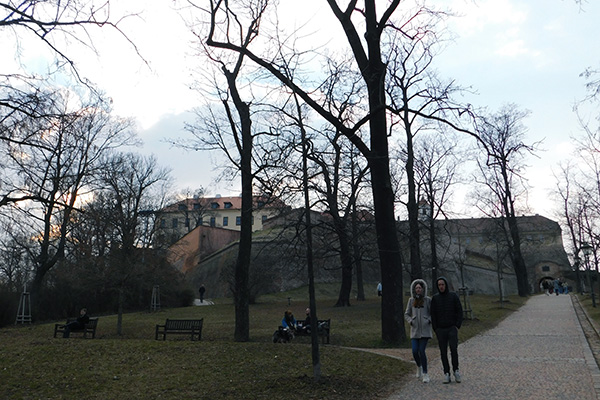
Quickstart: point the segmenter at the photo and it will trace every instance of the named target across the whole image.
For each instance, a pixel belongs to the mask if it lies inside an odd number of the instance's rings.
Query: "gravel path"
[[[427,350],[431,383],[425,384],[412,376],[402,381],[399,389],[387,400],[408,399],[520,399],[557,399],[600,400],[600,373],[575,312],[571,297],[566,295],[554,296],[537,295],[530,298],[524,306],[501,322],[498,326],[459,345],[459,355],[462,383],[442,384],[443,373],[437,346],[430,346]],[[408,360],[413,359],[407,351],[399,351],[388,355]]]

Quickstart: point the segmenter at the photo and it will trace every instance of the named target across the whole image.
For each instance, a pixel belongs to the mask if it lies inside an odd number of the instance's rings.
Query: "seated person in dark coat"
[[[85,326],[89,321],[89,317],[87,314],[87,309],[83,307],[80,311],[80,314],[76,321],[71,322],[65,325],[64,333],[63,334],[63,338],[68,338],[71,331],[84,330]]]

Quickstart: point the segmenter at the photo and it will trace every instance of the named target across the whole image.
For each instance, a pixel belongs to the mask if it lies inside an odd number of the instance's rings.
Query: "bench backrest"
[[[193,328],[201,328],[203,324],[203,319],[198,320],[180,319],[166,319],[165,326],[166,330],[190,330]]]

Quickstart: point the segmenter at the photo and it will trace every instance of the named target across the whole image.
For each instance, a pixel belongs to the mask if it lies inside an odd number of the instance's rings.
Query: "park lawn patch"
[[[85,398],[98,399],[126,398],[133,399],[179,399],[186,398],[229,399],[253,398],[320,399],[373,399],[387,396],[403,375],[413,372],[413,364],[379,355],[355,351],[344,347],[373,348],[392,346],[381,342],[380,299],[375,297],[363,302],[354,301],[351,307],[334,307],[338,285],[319,285],[318,318],[332,320],[331,345],[320,346],[322,377],[318,383],[314,383],[310,343],[310,337],[297,338],[290,344],[272,344],[272,334],[279,325],[284,311],[289,308],[302,320],[308,303],[306,289],[260,297],[250,308],[250,343],[233,343],[234,307],[230,299],[217,299],[215,306],[187,307],[163,310],[153,313],[142,311],[123,315],[122,336],[117,335],[117,315],[100,316],[96,339],[52,338],[54,323],[7,327],[0,330],[0,391],[6,398],[57,399]],[[515,296],[501,308],[495,297],[476,295],[471,297],[474,319],[465,321],[460,332],[461,342],[491,327],[520,306],[526,300]],[[183,336],[168,337],[166,341],[154,340],[155,325],[164,323],[165,318],[204,318],[202,341],[194,342]],[[408,348],[408,341],[399,345]]]
[[[133,339],[127,340],[104,339],[96,340],[70,339],[49,339],[43,343],[31,342],[22,337],[16,344],[0,346],[0,387],[5,398],[67,399],[76,398],[107,399],[117,398],[140,399],[156,398],[173,399],[191,398],[226,399],[255,398],[276,398],[303,399],[307,398],[360,399],[367,393],[379,393],[380,388],[385,387],[409,370],[408,364],[394,359],[330,346],[321,347],[322,380],[314,385],[310,346],[302,344],[277,345],[269,343],[195,342],[181,340],[161,341]]]
[[[594,320],[598,324],[600,324],[600,299],[597,295],[595,298],[596,302],[596,307],[593,307],[592,299],[590,294],[577,294],[579,300],[585,309],[589,317]]]

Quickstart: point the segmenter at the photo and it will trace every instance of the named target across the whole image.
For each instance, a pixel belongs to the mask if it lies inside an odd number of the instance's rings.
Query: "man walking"
[[[204,295],[206,290],[204,284],[201,284],[200,289],[199,287],[200,303],[203,303]]]
[[[438,341],[444,373],[444,385],[451,382],[449,361],[448,360],[448,345],[450,348],[453,375],[457,383],[461,383],[461,376],[459,371],[458,348],[458,330],[461,326],[463,317],[463,312],[459,297],[455,292],[450,292],[447,281],[444,277],[440,277],[437,281],[438,293],[433,296],[431,303],[431,312],[432,326],[436,334]]]

